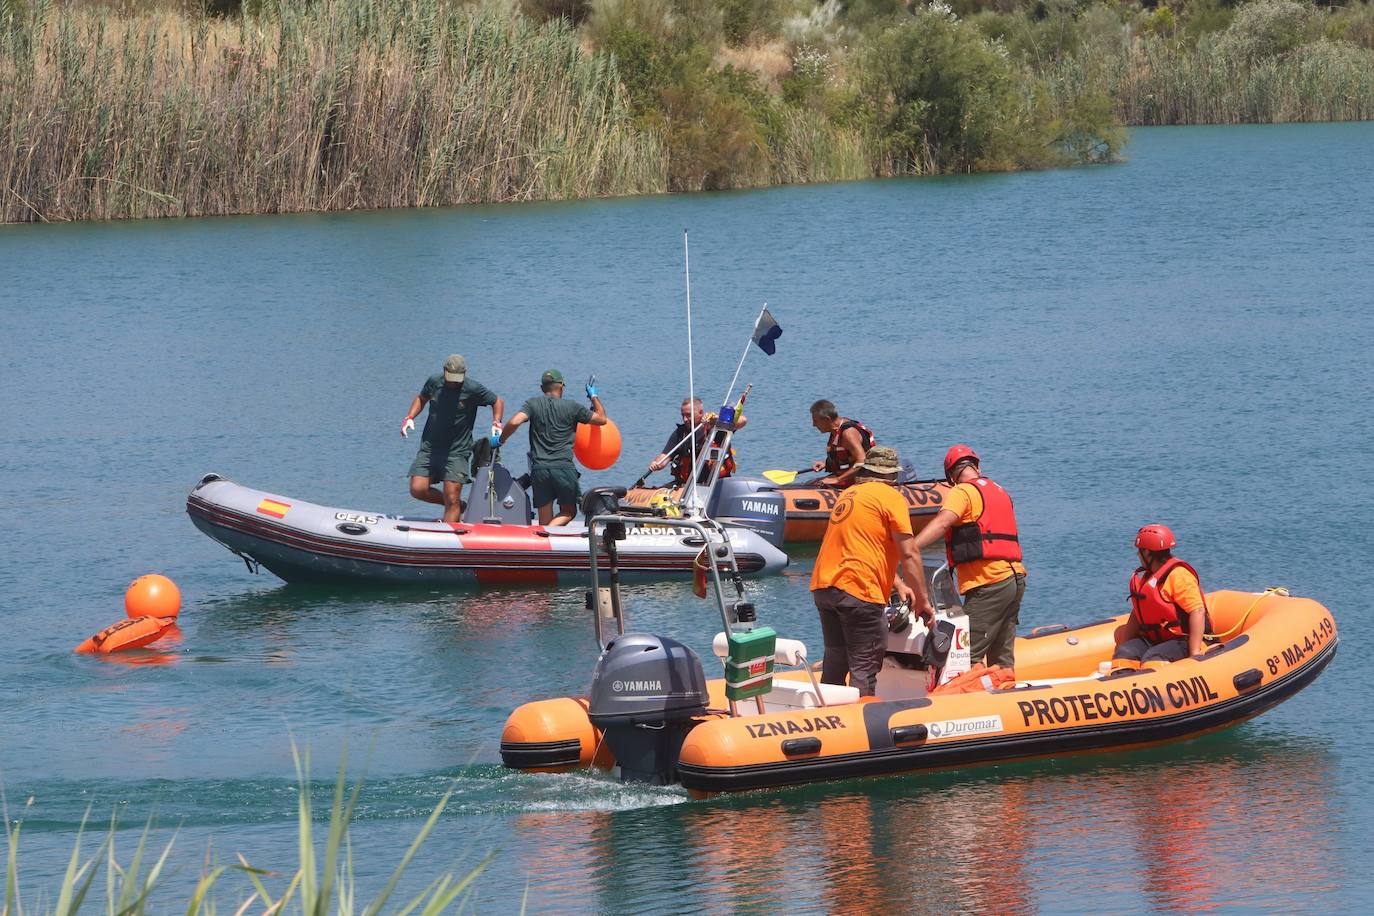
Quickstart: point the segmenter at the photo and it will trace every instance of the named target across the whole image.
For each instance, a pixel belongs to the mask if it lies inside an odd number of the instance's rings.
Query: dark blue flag
[[[776,341],[782,335],[782,330],[766,307],[757,319],[753,334],[753,340],[767,355],[774,355],[776,351]]]

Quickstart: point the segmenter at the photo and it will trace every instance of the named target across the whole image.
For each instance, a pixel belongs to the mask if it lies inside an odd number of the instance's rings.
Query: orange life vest
[[[692,450],[682,446],[674,454],[670,468],[670,472],[674,480],[679,484],[685,484],[691,476],[692,468]],[[736,472],[735,450],[731,447],[722,465],[719,475],[720,479],[732,476]],[[699,456],[706,446],[706,435],[704,429],[697,434],[696,452]]]
[[[970,670],[958,675],[943,685],[934,688],[928,691],[929,696],[965,693],[972,693],[996,690],[1015,685],[1016,681],[1014,669],[1004,668],[996,665],[989,667],[980,662],[973,665]]]
[[[865,453],[876,444],[876,437],[871,430],[857,420],[846,418],[840,418],[840,425],[831,433],[827,443],[826,462],[826,470],[833,474],[841,473],[853,466],[848,450],[842,446],[841,441],[844,431],[851,428],[858,430],[861,440],[862,448]]]
[[[988,478],[980,477],[970,482],[978,489],[983,501],[983,510],[973,522],[951,527],[946,533],[947,557],[951,566],[979,559],[992,560],[1021,561],[1022,557],[1012,500],[1005,490]]]
[[[1133,612],[1141,628],[1141,635],[1149,641],[1156,644],[1188,636],[1190,613],[1175,603],[1164,598],[1161,590],[1170,574],[1181,566],[1197,577],[1196,571],[1187,563],[1172,556],[1155,574],[1149,575],[1143,567],[1135,570],[1130,581],[1129,592]],[[1206,625],[1210,630],[1210,619]]]

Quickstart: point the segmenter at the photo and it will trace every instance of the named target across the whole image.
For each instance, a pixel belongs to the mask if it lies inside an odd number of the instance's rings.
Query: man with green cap
[[[501,430],[499,442],[504,443],[525,421],[530,423],[529,472],[533,500],[541,526],[564,525],[576,517],[580,495],[579,476],[572,458],[577,424],[604,425],[608,422],[593,379],[589,379],[585,390],[592,406],[591,410],[579,404],[563,400],[564,377],[557,369],[543,372],[541,379],[541,396],[531,397]],[[554,515],[553,503],[558,503],[558,515]]]
[[[479,382],[467,377],[465,357],[453,353],[446,360],[442,372],[429,377],[412,403],[401,426],[401,435],[406,438],[415,428],[414,419],[428,403],[429,413],[423,429],[421,446],[410,470],[410,493],[415,499],[444,506],[443,521],[458,523],[463,507],[461,493],[463,485],[468,481],[473,445],[473,429],[479,406],[492,407],[492,439],[500,433],[505,404],[502,399]],[[433,484],[442,483],[442,493],[435,490]]]

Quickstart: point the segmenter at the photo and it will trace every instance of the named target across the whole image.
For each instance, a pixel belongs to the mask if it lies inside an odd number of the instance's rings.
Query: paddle
[[[779,485],[786,485],[792,483],[800,474],[813,473],[814,469],[810,467],[795,471],[773,470],[766,470],[761,473],[768,480]]]

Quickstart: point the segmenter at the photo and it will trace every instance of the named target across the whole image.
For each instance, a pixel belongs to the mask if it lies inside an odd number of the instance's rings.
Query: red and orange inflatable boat
[[[663,637],[622,633],[604,645],[589,696],[532,701],[513,711],[502,734],[501,755],[507,767],[552,772],[584,767],[619,768],[623,779],[679,783],[697,795],[1065,754],[1128,749],[1193,737],[1246,721],[1281,702],[1311,683],[1333,659],[1339,642],[1333,615],[1316,601],[1271,589],[1260,594],[1221,590],[1206,596],[1213,623],[1223,638],[1198,657],[1105,675],[1124,615],[1080,626],[1042,628],[1017,641],[1015,680],[1007,686],[962,693],[927,692],[928,677],[907,667],[921,652],[892,654],[894,641],[903,649],[917,649],[929,634],[892,635],[876,698],[860,701],[854,688],[817,684],[804,646],[752,623],[753,605],[719,597],[727,631],[715,640],[727,678],[706,682],[697,654],[683,644]]]

